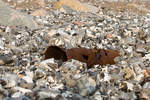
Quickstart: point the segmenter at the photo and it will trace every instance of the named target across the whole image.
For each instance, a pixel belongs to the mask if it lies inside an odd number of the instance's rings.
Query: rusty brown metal
[[[66,51],[63,49],[59,47],[55,46],[49,46],[46,50],[44,54],[45,55],[45,59],[53,58],[57,60],[67,61]]]
[[[79,60],[79,61],[87,63],[88,68],[89,67],[93,67],[92,66],[97,64],[102,65],[111,64],[115,64],[114,59],[115,57],[120,56],[118,51],[114,50],[110,50],[98,49],[94,49],[78,48],[74,48],[65,50],[65,49],[55,46],[52,46],[48,47],[45,53],[45,59],[52,58],[56,58],[54,59],[59,60],[66,61],[72,59]]]

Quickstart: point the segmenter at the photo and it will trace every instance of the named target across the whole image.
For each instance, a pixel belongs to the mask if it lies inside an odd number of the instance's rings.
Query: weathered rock
[[[13,87],[17,85],[18,81],[17,82],[18,78],[17,75],[13,74],[6,73],[4,77],[1,79],[4,79],[7,84],[6,83],[6,87]]]
[[[77,86],[79,89],[79,91],[80,95],[85,96],[89,95],[95,92],[96,88],[96,84],[95,80],[90,77],[83,77],[77,81]]]
[[[42,9],[37,9],[39,10],[36,10],[30,14],[33,16],[46,16],[47,13],[46,10]]]
[[[78,0],[59,0],[56,4],[56,8],[59,9],[63,6],[67,6],[73,9],[74,10],[81,12],[89,12],[94,13],[98,12],[98,8],[97,8],[94,6],[93,6],[79,2]]]
[[[145,98],[143,99],[149,100],[150,98],[150,93],[149,88],[145,88],[141,91],[140,98]]]
[[[10,59],[14,60],[13,63],[0,65],[0,99],[5,100],[23,100],[21,99],[30,100],[90,100],[117,100],[124,99],[126,100],[149,99],[150,77],[150,72],[149,68],[150,62],[150,45],[148,42],[150,39],[150,14],[140,16],[133,13],[125,12],[128,10],[128,0],[124,3],[117,2],[117,4],[112,3],[108,6],[101,6],[106,2],[98,2],[101,0],[79,0],[83,2],[94,3],[92,4],[101,9],[97,14],[73,11],[69,12],[70,6],[67,10],[63,5],[62,8],[63,12],[53,9],[53,5],[46,3],[45,7],[39,6],[38,8],[38,3],[33,4],[34,1],[52,2],[57,0],[3,0],[15,3],[11,6],[27,14],[31,14],[32,12],[37,10],[33,8],[35,7],[39,9],[49,10],[46,16],[35,16],[34,18],[40,27],[35,30],[30,30],[29,28],[21,26],[8,26],[0,25],[0,53]],[[110,65],[110,63],[101,66],[101,64],[113,59],[109,59],[114,55],[110,50],[116,50],[120,51],[120,56],[115,59],[115,64]],[[51,46],[51,59],[44,60],[44,51],[48,46]],[[21,3],[26,1],[25,6],[28,8],[18,8],[15,2]],[[147,7],[149,4],[140,3],[142,7]],[[120,11],[118,12],[112,11],[113,6]],[[87,64],[90,65],[95,64],[93,67],[87,68]],[[63,54],[70,50],[71,50],[69,55]],[[121,5],[126,6],[122,9]],[[69,60],[67,56],[71,56]],[[95,63],[101,61],[103,62],[101,63]],[[63,61],[64,58],[68,59]]]
[[[10,56],[4,55],[0,55],[0,65],[2,65],[9,64],[13,62],[12,58],[8,57]]]
[[[24,88],[17,86],[12,88],[16,91],[17,91],[21,92],[25,94],[26,93],[31,93],[32,91],[32,90]]]
[[[133,72],[131,68],[129,67],[128,67],[124,69],[124,73],[125,73],[124,77],[125,79],[129,79],[132,78],[134,73]]]
[[[72,13],[73,11],[74,10],[67,6],[63,6],[60,8],[60,12],[67,13]]]
[[[44,8],[46,5],[44,1],[46,0],[2,0],[10,4],[11,5],[15,6],[16,8],[20,8],[33,9]]]
[[[11,99],[9,100],[31,100],[29,98],[22,93],[21,92],[17,92],[13,94]]]
[[[3,89],[3,88],[0,84],[0,99],[3,99],[9,95],[7,90]]]
[[[14,25],[19,26],[17,25],[26,26],[30,28],[33,29],[39,28],[38,27],[37,23],[33,20],[31,16],[24,14],[18,11],[14,10],[9,7],[1,0],[0,1],[0,24],[3,25],[11,26]]]
[[[40,100],[43,99],[51,99],[58,98],[59,97],[59,93],[54,91],[46,90],[42,90],[44,91],[39,91],[38,95]]]

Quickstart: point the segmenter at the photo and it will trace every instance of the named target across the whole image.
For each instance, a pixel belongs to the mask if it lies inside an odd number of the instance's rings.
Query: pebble
[[[94,91],[95,93],[96,88],[96,84],[95,80],[89,77],[83,77],[77,81],[77,86],[79,89],[79,94],[82,96],[86,96],[92,94]]]
[[[96,92],[94,95],[94,99],[97,100],[103,100],[103,99],[100,92]]]
[[[148,88],[144,88],[140,94],[140,98],[149,99],[150,97],[150,93]]]
[[[0,39],[0,49],[4,49],[4,43],[2,39]]]
[[[68,0],[61,0],[56,3],[56,8],[59,9],[63,6],[67,6],[74,10],[82,12],[92,12],[93,13],[98,12],[98,8],[97,7],[84,3],[86,4],[79,2],[81,1],[75,0],[66,1]]]
[[[64,13],[68,13],[69,14],[70,12],[70,15],[73,11],[74,10],[66,6],[62,6],[59,11]]]
[[[127,44],[131,45],[135,45],[135,43],[136,43],[134,38],[127,37],[129,38],[125,38],[127,39],[125,40]]]
[[[124,77],[125,79],[129,79],[133,77],[133,72],[131,68],[128,67],[124,69],[125,76]]]
[[[27,72],[26,70],[26,75],[28,76],[23,76],[22,79],[23,79],[28,83],[33,83],[33,76],[34,76],[33,72]]]
[[[33,14],[30,15],[35,16],[46,16],[47,14],[47,13],[44,9],[41,9],[37,10],[31,13]]]
[[[4,89],[3,88],[0,84],[0,93],[1,91],[0,95],[0,99],[3,99],[9,95],[8,91]]]
[[[146,82],[143,86],[143,88],[150,88],[150,82]]]
[[[24,95],[20,92],[18,92],[14,93],[11,97],[12,97],[12,99],[19,100],[31,100],[29,98]],[[11,100],[11,99],[10,99],[10,100]]]
[[[27,93],[31,93],[33,92],[29,89],[27,89],[20,87],[14,87],[14,89],[13,87],[14,91],[19,91],[19,92],[24,94]]]
[[[12,58],[8,57],[10,56],[4,55],[0,55],[0,65],[2,65],[9,64],[13,62]]]
[[[48,91],[43,90],[45,91],[40,91],[38,94],[40,100],[43,99],[47,99],[58,98],[56,97],[60,94],[59,93],[51,91],[46,90]]]
[[[6,87],[10,88],[8,87],[13,87],[17,85],[17,79],[18,79],[17,75],[8,73],[6,73],[4,77],[3,75],[3,78],[7,83]]]

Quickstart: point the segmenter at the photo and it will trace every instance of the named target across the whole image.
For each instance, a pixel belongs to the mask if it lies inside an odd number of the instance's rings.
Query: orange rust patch
[[[102,65],[111,64],[115,64],[114,59],[115,57],[120,56],[118,51],[112,50],[97,49],[93,49],[79,48],[74,48],[65,50],[65,49],[55,46],[52,46],[48,47],[45,53],[45,59],[54,58],[57,60],[58,60],[66,61],[72,59],[78,60],[82,62],[87,63],[87,64],[89,68],[92,67],[92,66],[97,64]]]

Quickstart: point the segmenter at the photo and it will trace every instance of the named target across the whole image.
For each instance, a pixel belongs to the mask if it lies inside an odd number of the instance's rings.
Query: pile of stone
[[[140,14],[135,12],[130,13],[123,10],[114,11],[113,9],[108,9],[99,5],[106,3],[98,0],[88,2],[72,0],[45,0],[45,2],[38,0],[40,8],[31,6],[33,2],[26,6],[22,3],[29,0],[24,0],[14,3],[10,0],[6,2],[0,1],[0,73],[0,99],[5,100],[117,100],[124,99],[122,100],[150,99],[150,32],[150,14],[148,8],[143,5],[140,9],[144,10],[145,7],[146,12]],[[93,65],[89,68],[86,63],[74,59],[70,59],[66,61],[59,60],[52,58],[44,60],[45,55],[44,54],[48,46],[58,46],[67,49],[75,48],[98,49],[110,49],[119,51],[120,55],[121,56],[114,58],[115,64],[98,65],[100,64]],[[84,9],[80,8],[81,5]]]

